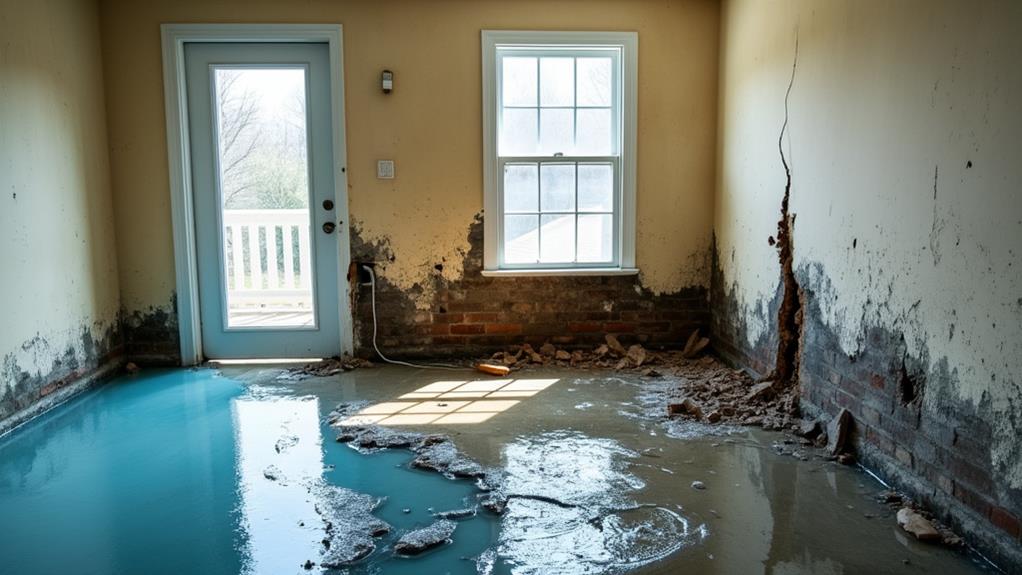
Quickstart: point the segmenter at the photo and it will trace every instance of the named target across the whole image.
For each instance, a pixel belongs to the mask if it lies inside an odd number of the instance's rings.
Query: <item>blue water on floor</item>
[[[464,507],[478,493],[471,483],[407,468],[410,454],[402,450],[363,455],[333,441],[333,433],[322,419],[335,403],[328,398],[262,390],[258,393],[211,370],[167,370],[120,378],[56,409],[0,439],[0,573],[67,574],[159,574],[310,573],[300,566],[306,559],[318,562],[323,526],[310,485],[324,482],[387,499],[374,514],[394,526],[394,532],[380,540],[375,554],[350,571],[354,573],[476,573],[473,559],[495,542],[498,531],[497,519],[484,514],[459,523],[452,544],[412,559],[394,558],[389,547],[402,532],[431,523],[432,512]],[[282,477],[271,481],[263,473],[271,465]]]

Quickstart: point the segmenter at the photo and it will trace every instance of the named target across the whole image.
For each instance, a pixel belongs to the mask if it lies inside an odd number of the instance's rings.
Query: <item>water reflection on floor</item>
[[[453,401],[483,401],[487,398],[402,397],[439,381],[474,380],[475,376],[386,367],[300,382],[277,382],[277,369],[229,368],[222,377],[212,370],[149,371],[115,381],[36,420],[0,440],[0,571],[7,573],[315,573],[324,545],[323,488],[336,485],[380,500],[371,517],[392,525],[391,533],[370,541],[376,549],[349,573],[739,573],[976,572],[980,566],[967,557],[904,538],[888,509],[873,501],[879,486],[857,471],[824,461],[804,462],[774,453],[769,444],[780,436],[760,432],[684,439],[670,437],[661,422],[646,417],[640,381],[566,371],[520,374],[519,382],[557,380],[505,410],[492,410],[477,424],[439,414]],[[365,400],[375,402],[420,400],[418,409],[439,415],[396,428],[451,435],[460,449],[483,465],[504,468],[510,501],[503,517],[484,512],[459,522],[451,544],[415,558],[395,558],[391,546],[401,534],[434,521],[433,513],[475,505],[479,490],[470,482],[407,467],[412,454],[398,449],[363,455],[336,441],[325,417],[338,403]],[[694,480],[705,482],[705,491],[689,487]]]

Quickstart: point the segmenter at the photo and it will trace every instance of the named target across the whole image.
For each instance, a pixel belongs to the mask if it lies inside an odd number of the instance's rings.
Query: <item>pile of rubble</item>
[[[881,503],[885,504],[893,510],[897,509],[896,517],[898,525],[905,531],[921,541],[941,544],[955,548],[963,548],[965,544],[962,538],[955,534],[951,529],[937,521],[931,513],[919,507],[909,498],[895,491],[884,491],[879,494],[878,498]]]
[[[694,331],[681,351],[651,351],[636,343],[626,348],[614,335],[607,335],[604,343],[589,351],[560,349],[548,342],[537,350],[527,343],[495,354],[488,360],[514,370],[532,366],[557,366],[584,369],[613,369],[619,371],[636,371],[647,377],[673,376],[680,380],[679,385],[665,399],[668,417],[683,417],[703,422],[761,426],[769,430],[793,429],[799,425],[797,389],[785,383],[772,381],[755,382],[745,371],[729,368],[711,356],[699,357],[708,346],[709,340]]]
[[[528,343],[495,353],[489,360],[513,369],[518,369],[530,366],[542,366],[551,365],[584,369],[597,368],[612,368],[616,370],[634,370],[644,368],[643,375],[655,377],[662,374],[651,366],[666,366],[679,365],[700,355],[709,344],[709,339],[698,335],[698,330],[692,334],[684,350],[655,352],[645,349],[641,344],[635,344],[626,348],[613,334],[605,335],[605,343],[599,345],[591,351],[562,349],[548,342],[536,349]]]
[[[297,381],[311,377],[326,377],[361,368],[370,368],[375,365],[369,360],[353,357],[336,358],[335,357],[295,367],[289,368],[277,378],[281,380]]]

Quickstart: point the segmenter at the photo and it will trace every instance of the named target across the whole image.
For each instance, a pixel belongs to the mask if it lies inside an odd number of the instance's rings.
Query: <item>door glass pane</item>
[[[538,261],[539,243],[538,216],[534,215],[506,215],[505,219],[504,234],[504,260],[508,263],[534,263]]]
[[[512,213],[517,212],[538,212],[538,172],[536,164],[511,164],[505,166],[504,181],[504,211]]]
[[[540,261],[547,263],[565,263],[572,262],[574,258],[575,236],[575,214],[567,215],[542,215],[541,223],[542,227],[541,234]]]
[[[218,67],[214,70],[216,132],[222,216],[222,260],[226,278],[227,328],[268,327],[309,327],[315,324],[310,226],[306,115],[306,72],[304,68],[242,68]]]

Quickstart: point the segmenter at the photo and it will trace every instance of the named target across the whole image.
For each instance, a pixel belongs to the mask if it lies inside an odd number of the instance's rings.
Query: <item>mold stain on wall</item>
[[[120,328],[117,322],[92,322],[63,333],[46,335],[38,334],[4,355],[0,364],[0,381],[5,382],[0,388],[0,433],[56,403],[115,370],[123,361],[124,351]]]
[[[1009,238],[1017,237],[1022,211],[1018,196],[1007,182],[1019,181],[1018,163],[1006,155],[1022,126],[1013,102],[1022,91],[1022,74],[1004,75],[1007,55],[1022,48],[1010,29],[1022,19],[1018,6],[979,13],[952,2],[905,2],[885,11],[884,26],[865,26],[878,14],[870,4],[792,2],[776,12],[754,2],[735,0],[726,4],[722,30],[721,143],[712,293],[715,344],[724,356],[767,375],[783,352],[776,318],[785,298],[784,278],[791,276],[801,289],[802,339],[798,373],[805,412],[831,415],[847,407],[855,416],[855,442],[866,465],[910,491],[976,537],[986,551],[1017,565],[1021,510],[1022,460],[1017,433],[1022,415],[1022,388],[1018,382],[1022,317],[1015,302],[1021,279],[1017,250]],[[793,26],[799,27],[803,42],[791,112],[789,157],[797,156],[790,210],[798,212],[798,249],[780,283],[761,238],[771,232],[765,214],[779,191],[776,156],[764,153],[776,143],[779,105],[788,84]],[[945,29],[939,40],[925,33],[935,21]],[[921,8],[933,16],[925,26],[914,17]]]
[[[423,356],[480,353],[526,342],[540,344],[548,341],[567,347],[583,347],[600,343],[605,333],[618,333],[622,340],[657,346],[682,343],[693,329],[709,327],[709,305],[707,289],[697,284],[661,294],[644,286],[636,276],[554,277],[526,277],[504,278],[483,277],[483,214],[475,215],[463,241],[452,254],[411,266],[421,272],[409,286],[407,278],[394,282],[389,268],[400,264],[403,255],[392,248],[388,237],[372,236],[367,241],[360,225],[352,226],[352,260],[355,264],[371,262],[375,264],[377,329],[381,347],[399,354]],[[367,285],[356,286],[352,289],[357,350],[363,354],[371,354],[372,322],[372,296]],[[357,268],[349,276],[355,279]]]

